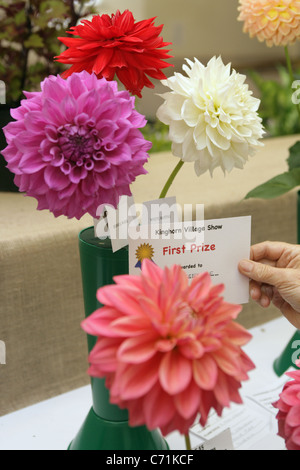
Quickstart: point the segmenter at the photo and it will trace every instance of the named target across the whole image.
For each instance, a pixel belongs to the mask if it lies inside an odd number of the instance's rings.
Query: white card
[[[159,224],[172,223],[178,223],[178,207],[176,201],[176,197],[170,197],[166,198],[160,199],[144,202],[142,206],[142,224],[149,225],[153,224],[155,225]]]
[[[133,230],[138,225],[138,221],[136,213],[136,209],[133,197],[126,196],[122,196],[119,201],[118,208],[116,209],[110,205],[105,205],[103,208],[103,213],[99,219],[94,219],[95,229],[95,236],[101,239],[102,238],[111,237],[112,251],[115,252],[128,245],[128,230],[129,224]]]
[[[228,302],[240,304],[249,302],[249,280],[238,272],[238,266],[239,260],[250,257],[251,231],[251,216],[242,217],[181,223],[162,226],[140,226],[140,234],[135,230],[129,230],[129,273],[137,275],[140,271],[143,259],[148,258],[162,268],[176,264],[182,266],[190,279],[203,272],[210,272],[213,284],[225,284],[224,298]]]
[[[234,450],[234,449],[231,432],[229,428],[212,438],[193,448],[193,450]]]

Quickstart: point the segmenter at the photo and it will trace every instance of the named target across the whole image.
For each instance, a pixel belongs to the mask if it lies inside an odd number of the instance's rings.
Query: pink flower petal
[[[193,375],[194,379],[200,388],[204,390],[212,390],[215,386],[217,381],[218,375],[218,369],[215,361],[210,355],[206,354],[200,359],[193,361]]]
[[[158,367],[161,359],[159,355],[156,356],[147,361],[146,361],[141,364],[136,364],[134,368],[128,365],[123,369],[121,374],[116,373],[115,381],[117,387],[118,385],[120,392],[120,398],[123,400],[133,400],[142,396],[149,392],[157,381],[158,377]]]
[[[219,403],[224,407],[229,407],[230,403],[230,389],[228,386],[228,384],[226,376],[223,372],[219,371],[218,378],[216,385],[213,390],[215,396],[218,402]]]
[[[141,315],[139,316],[128,316],[117,319],[111,323],[111,330],[114,335],[118,336],[129,337],[127,336],[133,337],[138,336],[144,333],[148,333],[150,323],[148,318]]]
[[[189,384],[191,380],[192,376],[192,369],[191,362],[187,359],[182,356],[177,350],[172,350],[165,355],[161,362],[159,369],[159,377],[161,385],[164,390],[171,395],[174,395],[184,390]]]
[[[173,419],[176,411],[174,404],[167,393],[165,393],[158,382],[148,393],[145,397],[144,403],[143,410],[146,420],[147,425],[149,429],[154,429],[166,425],[169,421]]]
[[[297,404],[291,408],[290,409],[287,415],[286,420],[287,424],[292,427],[299,427],[300,429],[300,398]]]
[[[115,286],[105,286],[98,290],[97,295],[98,299],[102,304],[112,306],[120,311],[124,314],[131,315],[135,315],[140,313],[140,308],[139,304],[136,299],[131,297],[125,287]]]
[[[300,392],[300,383],[288,387],[288,389],[287,387],[282,395],[281,393],[281,397],[282,401],[288,405],[293,406],[295,406],[299,404],[299,397],[297,396]]]
[[[135,337],[130,337],[123,342],[118,352],[118,359],[124,362],[135,364],[138,364],[144,361],[148,360],[156,354],[155,345],[157,338],[156,334],[152,332],[148,332]]]
[[[197,385],[194,381],[191,381],[190,385],[184,390],[180,393],[175,396],[174,402],[178,411],[183,418],[188,419],[192,417],[198,410],[201,397],[201,394]]]
[[[92,335],[97,336],[103,336],[103,335],[111,337],[115,336],[115,332],[111,328],[111,323],[115,320],[119,318],[119,312],[113,308],[109,307],[104,307],[96,311],[82,322],[81,325],[85,332]]]

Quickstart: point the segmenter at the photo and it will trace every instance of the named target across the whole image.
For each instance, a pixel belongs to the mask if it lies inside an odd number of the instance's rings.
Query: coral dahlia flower
[[[56,216],[64,215],[68,217],[80,219],[86,213],[96,218],[98,205],[109,204],[117,207],[121,195],[130,195],[130,185],[138,175],[146,173],[143,167],[148,158],[147,152],[151,147],[151,143],[145,140],[140,130],[146,123],[146,119],[134,109],[134,98],[126,91],[118,91],[116,81],[109,82],[104,79],[98,80],[96,76],[84,71],[65,80],[59,76],[50,76],[42,83],[40,92],[24,93],[27,99],[22,101],[20,107],[12,110],[11,114],[16,121],[8,124],[4,129],[8,146],[2,153],[8,163],[7,168],[16,175],[14,180],[20,191],[37,199],[39,210],[48,209]]]
[[[223,408],[229,406],[231,402],[242,403],[239,391],[242,381],[248,379],[248,371],[255,367],[241,348],[252,337],[245,329],[233,321],[241,310],[240,306],[226,303],[221,295],[223,285],[213,286],[208,273],[197,275],[189,285],[188,277],[180,265],[162,269],[147,259],[143,261],[141,276],[124,275],[115,277],[115,285],[106,286],[99,289],[97,295],[99,302],[104,306],[83,321],[82,326],[87,333],[99,338],[89,357],[90,364],[89,375],[106,379],[106,385],[110,391],[111,402],[129,410],[129,422],[131,426],[146,425],[150,430],[159,427],[164,435],[174,430],[186,434],[198,415],[204,427],[211,407],[221,416]]]
[[[56,58],[57,61],[66,64],[72,64],[71,68],[64,73],[62,77],[68,77],[74,72],[79,72],[83,70],[96,74],[99,79],[103,77],[109,80],[113,80],[116,74],[118,78],[131,93],[141,97],[141,91],[144,86],[154,88],[153,84],[148,77],[155,79],[161,79],[166,78],[161,69],[171,66],[164,61],[172,56],[168,55],[169,50],[163,49],[171,43],[165,43],[160,35],[163,25],[154,27],[154,18],[136,22],[131,12],[127,10],[122,13],[119,12],[110,16],[106,14],[94,16],[91,21],[83,20],[78,26],[72,27],[68,33],[79,37],[73,38],[62,37],[57,38],[69,48]]]
[[[239,8],[240,14],[238,19],[244,22],[244,32],[249,33],[250,38],[257,37],[260,42],[266,42],[267,46],[272,47],[273,45],[278,46],[286,46],[295,42],[300,36],[300,1],[294,0],[240,0],[240,4]]]
[[[277,415],[278,425],[278,435],[284,439],[288,450],[300,450],[300,369],[292,372],[288,372],[286,375],[293,379],[285,384],[285,385],[279,399],[273,406],[279,410]],[[300,368],[300,360],[295,364]]]
[[[163,82],[161,82],[172,90],[162,95],[164,102],[158,109],[157,114],[158,119],[169,126],[169,136],[172,143],[172,153],[185,162],[194,162],[195,171],[198,176],[209,170],[211,175],[216,167],[221,167],[224,172],[229,172],[235,167],[242,169],[249,156],[253,155],[262,144],[259,140],[263,135],[262,121],[257,112],[260,103],[259,99],[254,98],[245,81],[247,77],[231,70],[230,63],[226,67],[221,58],[214,57],[209,62],[206,67],[196,59],[192,61],[187,59],[187,65],[182,65],[187,76],[177,73]]]

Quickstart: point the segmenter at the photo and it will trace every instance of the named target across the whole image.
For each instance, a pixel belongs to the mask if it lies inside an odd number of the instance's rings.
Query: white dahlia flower
[[[179,73],[161,82],[172,90],[162,95],[165,101],[159,108],[157,112],[158,119],[169,126],[169,137],[172,142],[172,153],[185,162],[194,162],[196,174],[199,176],[209,170],[212,175],[214,169],[219,166],[224,170],[229,172],[235,167],[242,169],[249,156],[253,155],[258,147],[263,145],[259,140],[264,134],[262,121],[257,112],[261,101],[253,97],[251,92],[245,82],[246,76],[231,70],[231,64],[225,66],[221,58],[213,57],[206,67],[196,59],[194,63],[186,58],[187,64],[182,65],[187,77]]]

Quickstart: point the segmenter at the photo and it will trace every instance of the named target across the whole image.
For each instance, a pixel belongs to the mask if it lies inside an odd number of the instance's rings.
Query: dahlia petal
[[[27,154],[23,155],[20,159],[18,164],[18,168],[22,173],[27,174],[31,174],[39,171],[45,168],[46,167],[46,163],[42,160],[41,160],[37,154],[33,151],[32,153],[30,152]],[[10,161],[9,167],[11,167],[11,163]],[[15,169],[14,172],[16,172]]]
[[[154,332],[148,332],[146,333],[142,333],[138,336],[130,337],[123,342],[118,352],[118,357],[121,361],[134,364],[138,364],[142,362],[150,359],[156,354],[155,345],[157,338],[157,334]]]
[[[252,335],[241,325],[237,323],[232,322],[231,324],[226,327],[227,337],[230,338],[230,342],[237,345],[237,346],[241,346],[246,344],[252,339]]]
[[[188,125],[183,121],[181,120],[171,121],[169,128],[169,137],[173,142],[178,143],[183,143],[187,132],[188,130]]]
[[[175,396],[174,402],[178,411],[183,418],[188,419],[196,413],[198,409],[201,397],[198,386],[192,380],[190,384],[185,390]]]
[[[219,350],[211,353],[214,359],[218,365],[226,374],[231,375],[235,375],[239,373],[240,369],[240,362],[237,349],[231,348],[223,341],[223,347]]]
[[[206,425],[209,415],[210,410],[213,408],[217,411],[218,415],[220,415],[223,408],[222,407],[216,400],[216,399],[212,391],[202,391],[201,393],[201,397],[199,405],[200,420],[200,424],[204,427]]]
[[[97,368],[103,372],[114,372],[117,367],[117,361],[116,356],[118,349],[119,345],[119,341],[115,339],[102,338],[101,340],[98,340],[95,346],[91,352],[89,356],[89,361],[92,363],[97,365]]]
[[[198,123],[199,119],[199,110],[192,100],[185,100],[185,101],[181,109],[181,113],[183,120],[187,125],[191,127],[195,127]]]
[[[43,116],[41,112],[35,111],[31,111],[33,112],[28,112],[24,118],[24,124],[26,128],[29,132],[31,132],[36,133],[34,132],[40,133],[42,132],[45,125],[43,121]]]
[[[151,279],[154,285],[158,285],[161,283],[162,277],[163,272],[162,272],[161,268],[154,263],[147,259],[144,259],[142,265],[142,275],[143,279]]]
[[[299,399],[298,402],[299,404],[297,404],[291,408],[290,409],[287,415],[286,420],[287,424],[292,427],[300,427],[300,405],[299,400],[300,401]]]
[[[298,384],[294,384],[294,385],[287,388],[285,390],[281,397],[282,401],[288,405],[290,406],[294,406],[298,405],[299,401],[299,397],[296,395],[300,394],[300,383]]]
[[[297,448],[297,450],[300,450],[300,428],[299,428],[295,430],[294,429],[291,439],[293,443]]]
[[[181,392],[188,386],[190,381],[192,377],[192,369],[190,361],[185,358],[176,350],[172,350],[165,355],[162,360],[159,369],[159,377],[161,385],[164,390],[171,395],[174,395]]]
[[[158,382],[148,393],[145,397],[144,402],[143,410],[145,417],[145,421],[149,429],[155,429],[158,427],[163,427],[172,420],[175,414],[176,410],[175,406],[169,396],[161,387]]]
[[[204,354],[205,351],[203,346],[200,342],[195,340],[190,340],[192,341],[189,341],[184,344],[180,344],[180,342],[178,342],[180,345],[180,351],[182,355],[189,359],[197,359],[201,358]]]
[[[206,390],[211,390],[215,387],[218,377],[218,371],[216,363],[210,355],[206,354],[201,359],[193,361],[193,376],[195,381],[201,389]]]
[[[47,166],[45,169],[44,174],[45,181],[49,188],[58,191],[64,189],[69,185],[70,181],[67,176],[63,174],[59,168],[56,168],[51,166]]]
[[[219,371],[218,375],[218,379],[216,384],[213,390],[213,392],[218,402],[223,407],[229,407],[230,403],[230,389],[229,389],[226,376],[223,372]]]
[[[159,327],[162,320],[162,316],[163,316],[162,310],[158,307],[156,302],[155,301],[155,300],[150,299],[147,297],[139,297],[139,303],[142,310],[145,314],[149,320],[150,320]]]
[[[94,336],[101,336],[106,335],[104,336],[112,337],[116,336],[115,332],[111,326],[112,323],[119,318],[119,312],[113,308],[109,307],[104,307],[97,310],[91,315],[84,320],[81,324],[84,331]]]
[[[94,63],[92,71],[97,74],[101,74],[103,70],[109,63],[112,58],[114,53],[113,49],[102,48],[101,53],[99,53]]]
[[[140,307],[137,299],[132,296],[131,299],[126,291],[125,287],[121,286],[108,286],[104,286],[98,290],[97,295],[98,300],[103,304],[114,307],[119,311],[126,315],[130,315],[131,316],[140,313]]]
[[[120,391],[120,396],[122,400],[132,400],[141,397],[150,391],[157,381],[158,375],[158,365],[160,361],[160,356],[156,356],[141,364],[135,364],[134,367],[125,366],[121,373],[116,375],[115,382]]]
[[[79,75],[77,74],[72,74],[69,81],[70,85],[70,90],[71,94],[75,99],[76,101],[82,95],[86,92],[86,87],[84,81],[80,79]]]
[[[136,317],[132,316],[128,317],[118,318],[111,324],[111,329],[115,336],[132,336],[130,337],[138,336],[144,333],[149,329],[149,320],[141,315]]]

